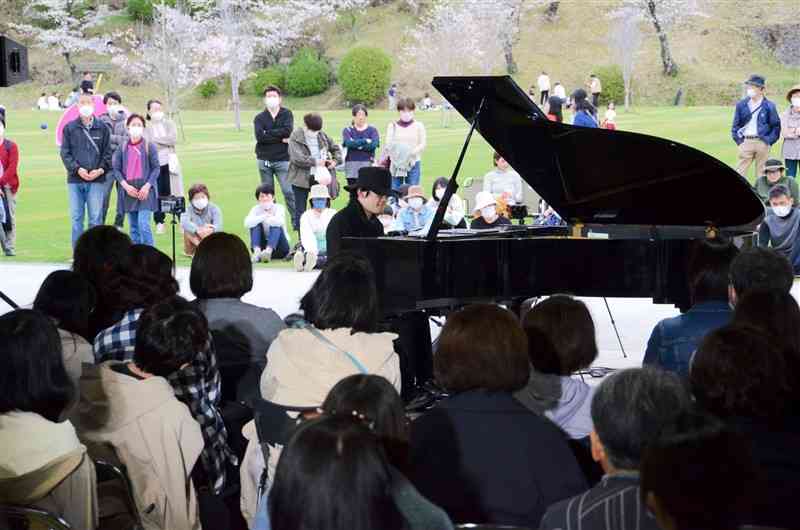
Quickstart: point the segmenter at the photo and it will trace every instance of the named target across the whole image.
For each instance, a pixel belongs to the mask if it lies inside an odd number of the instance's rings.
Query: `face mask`
[[[84,117],[85,118],[87,118],[93,115],[94,111],[94,110],[93,106],[89,105],[81,105],[79,111],[80,115]]]
[[[120,109],[121,108],[117,105],[109,105],[107,108],[109,114],[111,115],[115,115],[119,113]]]
[[[130,126],[129,131],[130,137],[134,139],[138,139],[142,137],[143,131],[143,127],[139,126]]]
[[[441,200],[444,195],[445,190],[441,188],[435,190],[434,195],[437,200]]]
[[[791,208],[793,207],[786,205],[782,205],[784,206],[773,206],[772,209],[776,216],[777,216],[782,218],[788,216],[791,212]]]
[[[399,115],[400,116],[400,120],[404,122],[410,122],[412,121],[414,116],[412,112],[408,111],[401,111]]]
[[[270,109],[273,110],[278,108],[280,104],[280,99],[277,97],[272,96],[268,97],[265,97],[264,100],[265,106]]]
[[[490,205],[481,209],[481,213],[482,217],[486,220],[493,219],[496,215],[496,206],[494,205]]]
[[[192,201],[193,206],[197,209],[200,210],[204,210],[208,205],[208,199],[206,198],[197,198]]]
[[[151,118],[155,121],[162,121],[164,117],[164,113],[161,111],[156,111],[158,112],[154,112],[151,114]]]
[[[264,210],[270,209],[274,204],[274,200],[262,200],[264,201],[260,201],[260,204]]]
[[[795,97],[791,98],[791,103],[793,107],[800,109],[800,97]]]
[[[418,210],[422,207],[424,202],[422,198],[418,197],[413,197],[407,200],[410,207],[416,210]]]
[[[746,92],[748,97],[752,98],[756,96],[756,89],[751,87],[749,89],[748,87]]]
[[[311,200],[312,208],[317,209],[325,209],[327,205],[327,200],[322,198],[317,198],[319,199],[313,199]]]

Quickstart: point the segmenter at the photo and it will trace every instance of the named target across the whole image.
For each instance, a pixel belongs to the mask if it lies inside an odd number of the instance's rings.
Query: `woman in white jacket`
[[[330,208],[331,197],[327,186],[319,184],[311,186],[309,197],[310,208],[303,213],[300,219],[300,237],[302,249],[295,253],[294,260],[294,266],[297,271],[311,271],[316,268],[322,269],[327,260],[327,249],[326,234],[328,225],[336,210]]]

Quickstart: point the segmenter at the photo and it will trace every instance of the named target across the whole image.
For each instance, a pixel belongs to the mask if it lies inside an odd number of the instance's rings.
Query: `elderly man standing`
[[[756,178],[764,175],[764,165],[769,155],[770,148],[780,137],[781,124],[779,115],[773,102],[769,101],[765,95],[765,77],[754,74],[744,83],[747,87],[747,97],[739,101],[736,106],[731,132],[733,140],[738,146],[738,160],[737,171],[746,178],[750,165],[755,161],[756,171]]]

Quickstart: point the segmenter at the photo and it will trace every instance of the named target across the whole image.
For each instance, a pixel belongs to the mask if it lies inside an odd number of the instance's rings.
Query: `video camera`
[[[160,211],[168,214],[179,215],[186,211],[186,204],[184,196],[175,196],[172,195],[168,196],[159,196],[159,205]]]

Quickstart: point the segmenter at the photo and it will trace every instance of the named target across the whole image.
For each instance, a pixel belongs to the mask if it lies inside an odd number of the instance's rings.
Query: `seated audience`
[[[311,187],[309,195],[310,209],[306,210],[300,218],[300,239],[302,247],[294,255],[294,266],[297,271],[311,271],[315,269],[324,267],[327,260],[327,242],[326,237],[328,225],[336,211],[330,207],[331,199],[328,187],[320,184],[316,184]]]
[[[507,205],[512,205],[522,203],[523,197],[522,179],[518,172],[514,170],[502,156],[498,153],[494,152],[493,157],[493,161],[495,168],[484,176],[483,183],[483,191],[492,194],[496,200],[503,199]]]
[[[747,444],[738,436],[727,430],[716,420],[711,417],[690,412],[664,428],[645,450],[641,468],[640,502],[647,505],[663,530],[730,530],[738,528],[745,519],[751,499],[752,483],[755,478]]]
[[[781,185],[786,187],[795,207],[800,203],[800,190],[795,179],[784,175],[784,167],[780,160],[774,159],[770,159],[764,164],[765,174],[757,177],[754,186],[755,191],[766,205],[770,206],[770,191],[776,186]]]
[[[556,295],[534,306],[525,316],[523,325],[528,338],[528,354],[530,362],[530,377],[525,387],[513,394],[525,407],[538,414],[544,414],[567,433],[571,438],[580,439],[588,437],[593,430],[590,409],[594,389],[582,381],[571,376],[576,372],[589,367],[598,356],[594,323],[586,305],[581,301],[565,295]]]
[[[429,208],[425,208],[425,199],[422,187],[418,185],[411,185],[408,189],[404,199],[407,205],[399,210],[396,219],[395,227],[397,231],[415,232],[427,227],[432,219],[435,212]]]
[[[654,327],[648,342],[643,362],[644,365],[654,365],[686,377],[691,357],[704,336],[711,331],[727,324],[730,320],[732,314],[728,300],[728,289],[731,263],[738,254],[738,249],[728,241],[707,240],[697,244],[690,259],[687,273],[692,306],[687,312],[661,321]]]
[[[423,496],[444,509],[455,523],[486,523],[516,525],[537,529],[547,507],[586,490],[586,482],[562,432],[549,420],[528,410],[513,397],[513,393],[525,387],[529,375],[526,334],[512,313],[494,305],[473,305],[450,315],[439,338],[438,350],[433,360],[436,379],[451,395],[413,422],[411,430],[411,480]]]
[[[787,187],[783,185],[776,185],[769,192],[769,202],[770,208],[759,227],[758,236],[758,246],[763,247],[770,247],[786,257],[792,265],[794,274],[800,273],[800,211],[794,207],[794,201],[790,195]]]
[[[470,226],[471,229],[483,229],[498,228],[506,225],[510,225],[511,221],[506,217],[499,215],[497,208],[497,202],[491,193],[483,191],[476,194],[475,205],[473,212],[477,217],[472,220]]]
[[[204,239],[199,246],[192,262],[190,276],[190,287],[193,294],[197,297],[196,304],[205,315],[211,330],[225,333],[232,339],[244,343],[250,355],[250,361],[263,368],[266,364],[266,353],[279,332],[286,327],[276,312],[271,309],[257,306],[245,302],[240,299],[253,288],[252,266],[247,248],[243,241],[233,234],[218,232]]]
[[[154,247],[147,245],[135,245],[130,248],[129,257],[116,286],[116,300],[113,306],[114,310],[122,315],[119,321],[98,333],[94,339],[93,346],[95,361],[99,363],[108,360],[131,360],[135,348],[137,323],[144,309],[179,292],[179,286],[172,274],[172,260],[165,254]]]
[[[184,242],[184,254],[189,257],[193,257],[197,247],[203,239],[215,232],[223,231],[223,224],[222,213],[218,206],[210,202],[210,194],[208,188],[203,184],[195,184],[189,188],[188,195],[190,203],[180,219]]]
[[[790,529],[796,525],[796,515],[793,504],[800,489],[800,457],[797,450],[800,445],[800,418],[796,413],[793,385],[797,385],[797,378],[791,379],[786,360],[780,349],[780,341],[765,334],[762,329],[730,325],[713,332],[701,343],[692,363],[689,381],[698,405],[721,419],[745,437],[752,445],[755,464],[764,488],[748,496],[753,502],[753,510],[746,523]],[[736,468],[732,461],[724,464]]]
[[[774,289],[783,292],[789,293],[795,280],[791,264],[786,257],[772,249],[760,248],[749,248],[740,252],[732,261],[730,267],[730,284],[728,290],[729,304],[735,306],[738,299],[750,291]]]
[[[547,511],[539,528],[545,530],[576,528],[611,530],[622,528],[646,530],[660,530],[656,521],[639,500],[639,470],[643,451],[654,439],[659,430],[691,407],[691,399],[683,384],[675,375],[656,369],[627,369],[611,375],[602,382],[595,393],[591,407],[594,430],[591,434],[592,457],[601,465],[606,474],[600,483],[585,493],[551,506]]]
[[[256,189],[255,194],[258,204],[253,207],[244,220],[244,225],[250,232],[250,237],[253,263],[262,262],[268,262],[273,258],[284,258],[290,253],[290,247],[288,237],[285,227],[286,223],[286,211],[284,206],[275,202],[274,188],[268,184],[262,184]]]
[[[390,206],[386,205],[384,208],[382,213],[377,216],[382,225],[384,230],[384,234],[387,234],[393,230],[395,222],[395,216],[394,209]]]
[[[40,96],[37,101],[37,109],[40,110],[49,110],[49,107],[47,95],[45,92],[42,92]]]
[[[467,228],[465,218],[465,213],[463,200],[457,195],[453,194],[449,202],[443,219],[441,228],[447,229],[450,228]],[[443,197],[449,181],[446,177],[439,177],[434,182],[432,189],[432,194],[426,206],[432,210],[434,215],[439,206],[440,202]]]
[[[62,420],[77,391],[64,367],[59,334],[51,319],[36,311],[20,309],[0,316],[0,335],[3,339],[0,351],[0,459],[0,503],[32,505],[52,512],[66,519],[73,528],[93,530],[97,525],[96,479],[94,467],[70,422]]]

